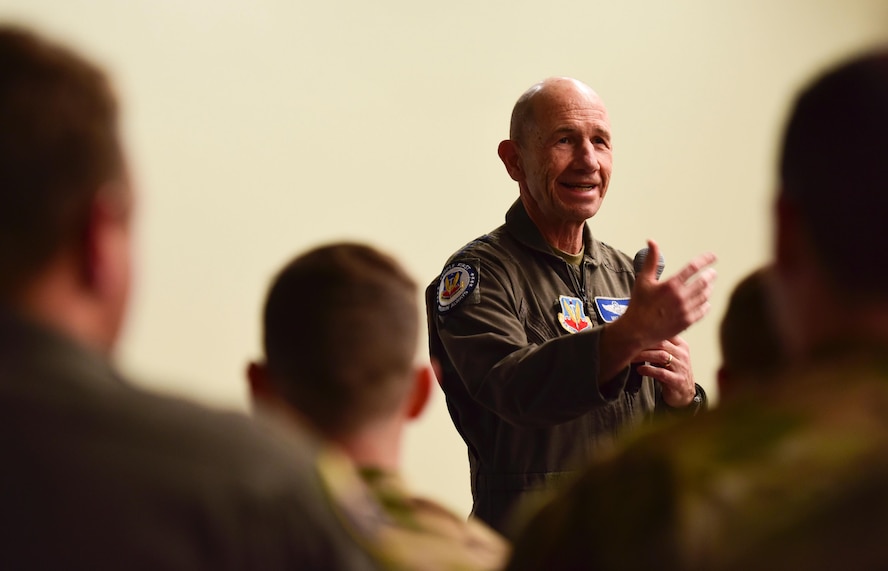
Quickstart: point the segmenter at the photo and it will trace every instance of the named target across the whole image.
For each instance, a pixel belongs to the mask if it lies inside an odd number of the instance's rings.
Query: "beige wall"
[[[713,379],[718,362],[717,326],[733,283],[769,256],[769,202],[774,183],[775,148],[792,92],[815,71],[843,54],[888,38],[888,4],[883,0],[757,0],[589,1],[455,0],[448,2],[397,1],[201,0],[0,0],[0,16],[32,24],[73,42],[111,69],[125,101],[126,129],[141,195],[138,255],[140,279],[120,356],[123,367],[147,384],[227,407],[246,407],[242,369],[259,352],[259,309],[270,275],[290,256],[317,243],[342,238],[365,240],[398,255],[422,284],[432,280],[451,251],[499,224],[517,192],[495,154],[496,144],[506,136],[511,104],[528,85],[547,75],[572,75],[594,86],[609,105],[615,137],[615,170],[605,208],[590,222],[594,235],[632,254],[650,237],[659,241],[667,259],[666,277],[697,253],[710,249],[721,257],[712,314],[688,331],[699,382],[715,394]],[[410,432],[405,453],[407,476],[415,486],[467,513],[470,503],[466,451],[451,425],[440,393],[425,418]],[[829,162],[828,118],[824,119],[824,169],[842,168]]]

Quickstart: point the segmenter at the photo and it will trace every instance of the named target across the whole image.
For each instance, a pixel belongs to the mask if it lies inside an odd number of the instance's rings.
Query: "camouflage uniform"
[[[348,500],[351,495],[359,498],[367,487],[382,508],[382,529],[380,533],[356,529],[354,535],[366,537],[370,543],[367,547],[374,552],[387,568],[402,570],[464,570],[469,571],[502,569],[511,547],[501,536],[476,519],[465,520],[439,504],[429,500],[412,496],[397,475],[374,468],[362,468],[356,483],[354,466],[347,457],[328,449],[321,464],[323,476],[340,505],[366,505],[366,502]],[[357,521],[368,521],[367,514],[363,514]]]
[[[596,464],[531,520],[516,543],[515,556],[507,569],[863,569],[888,568],[888,347],[843,351],[786,375],[767,393],[751,391],[703,416],[635,434],[622,450]]]

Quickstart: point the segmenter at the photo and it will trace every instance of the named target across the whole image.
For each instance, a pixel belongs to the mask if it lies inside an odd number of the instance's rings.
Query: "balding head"
[[[511,178],[518,183],[520,198],[528,214],[544,238],[551,246],[566,252],[578,252],[582,246],[584,223],[598,212],[607,190],[612,167],[611,133],[607,111],[600,98],[590,87],[572,78],[554,77],[535,84],[520,97],[513,110],[510,138],[499,143],[498,154]]]
[[[510,139],[520,145],[526,142],[528,132],[535,123],[536,111],[540,102],[572,96],[581,95],[601,103],[601,99],[591,87],[575,79],[567,77],[551,77],[534,84],[521,95],[513,108],[510,125]]]

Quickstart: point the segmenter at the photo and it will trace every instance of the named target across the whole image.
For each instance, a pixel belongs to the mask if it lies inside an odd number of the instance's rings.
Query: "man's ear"
[[[799,213],[797,204],[781,196],[775,204],[774,272],[769,275],[768,283],[773,300],[775,320],[785,347],[793,358],[807,351],[805,339],[811,332],[811,328],[826,324],[821,320],[813,319],[812,308],[823,306],[822,277],[815,266],[814,256],[808,235]]]
[[[517,182],[524,182],[525,176],[521,163],[521,159],[517,144],[513,141],[508,139],[500,142],[498,149],[498,154],[506,168],[508,173],[513,180]]]
[[[412,420],[418,418],[425,409],[430,399],[433,382],[433,372],[431,366],[418,366],[414,373],[414,381],[412,390],[408,396],[407,411],[407,417]]]
[[[267,367],[264,362],[256,361],[251,361],[246,368],[246,374],[251,400],[254,405],[264,403],[268,403],[274,395],[274,390],[270,383]]]
[[[131,239],[132,193],[125,184],[111,182],[100,188],[90,204],[79,243],[72,245],[71,258],[76,284],[86,299],[92,300],[97,319],[94,335],[103,348],[112,349],[119,335],[126,313],[132,281],[132,248]]]
[[[718,393],[720,398],[722,397],[730,391],[730,376],[723,363],[718,369],[716,374],[717,382]]]
[[[120,279],[119,272],[127,269],[115,267],[115,263],[128,262],[128,253],[119,250],[130,246],[125,239],[128,229],[128,214],[123,203],[125,199],[122,195],[127,190],[109,187],[98,190],[90,205],[84,230],[79,247],[81,253],[78,257],[78,273],[82,285],[88,290],[100,295],[109,293],[117,285],[116,280]]]
[[[799,215],[796,206],[792,201],[779,196],[775,204],[774,266],[777,272],[783,274],[796,271],[798,268],[802,237]]]

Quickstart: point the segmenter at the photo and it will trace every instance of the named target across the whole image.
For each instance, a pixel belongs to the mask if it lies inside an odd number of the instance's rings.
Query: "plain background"
[[[518,192],[496,155],[497,143],[507,136],[510,108],[523,90],[544,76],[569,75],[591,84],[608,104],[614,137],[615,168],[604,207],[590,223],[594,235],[632,255],[651,237],[659,242],[667,259],[666,278],[703,250],[717,253],[719,274],[710,314],[683,335],[691,344],[697,379],[717,401],[714,377],[719,359],[716,332],[730,290],[742,276],[769,258],[776,150],[787,110],[797,89],[825,65],[888,38],[888,3],[884,0],[679,0],[662,1],[526,0],[379,1],[337,0],[0,0],[0,19],[27,24],[75,46],[110,70],[123,99],[125,131],[140,195],[137,243],[138,284],[118,357],[122,367],[140,383],[223,407],[248,410],[243,370],[260,352],[260,309],[270,279],[283,262],[310,247],[340,238],[368,242],[396,255],[423,286],[436,277],[447,257],[466,242],[498,226]],[[425,416],[409,431],[404,454],[406,478],[416,488],[467,514],[471,506],[466,450],[450,422],[443,396],[438,392]],[[823,170],[842,169],[831,161],[829,117],[823,117]],[[423,338],[418,359],[428,358]]]

